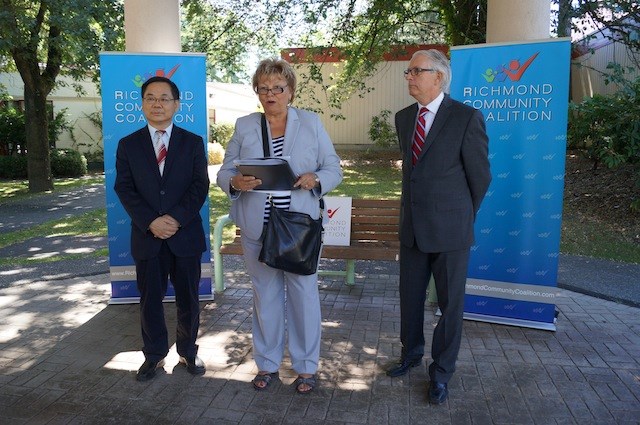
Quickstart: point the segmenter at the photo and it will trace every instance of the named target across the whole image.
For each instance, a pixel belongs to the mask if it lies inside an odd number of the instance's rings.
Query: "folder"
[[[287,191],[294,190],[293,184],[297,181],[298,177],[291,168],[287,160],[282,158],[267,157],[265,158],[257,158],[238,160],[234,161],[234,164],[241,174],[254,176],[263,182],[253,190],[261,191]]]

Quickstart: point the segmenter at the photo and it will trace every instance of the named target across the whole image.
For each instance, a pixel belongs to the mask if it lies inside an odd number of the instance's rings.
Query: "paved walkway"
[[[323,338],[318,390],[309,396],[297,395],[291,385],[295,377],[287,358],[281,372],[281,382],[267,392],[255,392],[250,382],[256,372],[251,353],[251,288],[238,256],[225,257],[227,291],[202,304],[200,354],[209,368],[204,377],[193,377],[177,364],[175,349],[168,356],[165,372],[149,383],[135,382],[135,372],[141,363],[138,305],[108,305],[110,290],[107,259],[89,256],[80,259],[22,267],[0,267],[0,424],[80,423],[85,424],[194,424],[561,424],[640,424],[640,308],[639,290],[640,266],[565,255],[560,260],[559,285],[579,292],[561,289],[557,304],[559,312],[556,332],[466,321],[458,370],[450,384],[451,396],[445,406],[430,406],[426,400],[426,368],[414,368],[408,376],[392,379],[383,375],[385,365],[399,356],[399,319],[397,263],[358,262],[356,286],[348,287],[339,279],[324,277],[320,281],[323,316]],[[0,205],[0,232],[14,230],[104,206],[104,190],[100,186]],[[35,238],[0,250],[1,257],[28,257],[92,251],[106,245],[101,238]],[[430,340],[436,317],[429,312],[425,327],[426,337]],[[175,325],[175,306],[166,304],[169,326]]]
[[[105,208],[105,189],[104,184],[94,184],[66,191],[44,194],[40,194],[20,199],[7,201],[0,204],[0,234],[25,229],[46,222],[70,217],[91,211],[97,208]]]
[[[466,321],[458,370],[450,384],[451,398],[442,406],[430,406],[426,400],[426,368],[414,368],[407,377],[391,379],[383,375],[384,366],[399,355],[399,322],[398,275],[379,273],[360,276],[352,289],[338,279],[321,278],[320,285],[323,314],[323,335],[318,390],[310,395],[297,395],[291,385],[295,376],[287,359],[281,370],[281,382],[266,392],[254,392],[250,382],[256,370],[251,356],[251,292],[247,276],[242,271],[229,271],[225,276],[228,289],[212,301],[202,303],[200,354],[209,368],[203,377],[193,377],[178,365],[174,347],[161,375],[149,383],[138,383],[133,376],[144,358],[139,350],[138,305],[108,305],[110,287],[107,275],[37,282],[0,289],[0,424],[72,423],[77,424],[430,424],[640,424],[640,309],[561,289],[557,302],[559,313],[556,332]],[[424,328],[429,339],[436,317],[429,314]],[[165,305],[170,326],[175,325],[173,304]]]

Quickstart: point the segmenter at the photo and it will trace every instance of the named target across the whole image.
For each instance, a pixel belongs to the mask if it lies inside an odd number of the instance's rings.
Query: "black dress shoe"
[[[138,371],[136,377],[136,381],[147,381],[155,377],[157,369],[164,366],[164,359],[157,361],[152,361],[147,359],[141,366]]]
[[[185,365],[189,373],[193,375],[200,375],[205,374],[206,368],[202,360],[198,356],[192,357],[186,357],[180,356],[179,363]]]
[[[408,369],[421,365],[421,359],[415,359],[411,360],[403,359],[390,368],[386,371],[386,375],[390,377],[396,377],[404,375],[410,370]]]
[[[431,381],[429,385],[429,400],[431,404],[435,404],[437,405],[441,404],[445,402],[448,396],[448,390],[447,383],[442,383]]]

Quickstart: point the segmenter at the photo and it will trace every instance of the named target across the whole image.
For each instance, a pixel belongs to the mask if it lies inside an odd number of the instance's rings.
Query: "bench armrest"
[[[214,274],[215,290],[218,294],[224,292],[223,268],[222,265],[222,257],[220,253],[220,248],[222,244],[223,231],[225,226],[232,223],[232,221],[227,213],[226,215],[220,216],[216,221],[214,226],[213,247]]]

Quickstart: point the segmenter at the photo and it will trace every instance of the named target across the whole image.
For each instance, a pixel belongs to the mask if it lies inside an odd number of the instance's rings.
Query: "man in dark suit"
[[[442,404],[448,397],[447,384],[453,374],[461,342],[465,288],[470,248],[474,240],[473,229],[475,217],[491,180],[488,152],[488,140],[481,112],[452,99],[448,95],[451,71],[448,59],[436,49],[415,52],[405,73],[409,92],[418,102],[398,112],[395,117],[395,124],[403,159],[403,171],[400,229],[400,279],[401,335],[402,349],[400,361],[387,370],[387,375],[393,377],[404,375],[412,368],[419,365],[424,354],[424,306],[429,278],[433,274],[441,316],[434,331],[431,349],[432,362],[429,366],[429,401],[435,404]]]
[[[177,316],[176,346],[181,362],[193,376],[205,373],[205,365],[197,355],[196,339],[199,326],[199,300],[198,291],[201,274],[201,256],[206,247],[205,234],[199,212],[208,194],[209,180],[203,138],[174,125],[172,119],[179,107],[179,91],[175,83],[165,77],[151,77],[142,86],[142,110],[149,124],[120,140],[117,150],[115,191],[131,219],[131,252],[136,265],[137,283],[140,296],[141,328],[145,361],[138,371],[136,379],[143,382],[156,376],[156,369],[164,365],[164,359],[169,350],[168,335],[162,302],[167,290],[168,276],[175,289]]]

